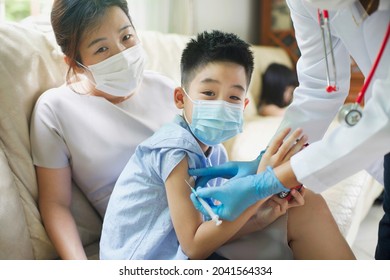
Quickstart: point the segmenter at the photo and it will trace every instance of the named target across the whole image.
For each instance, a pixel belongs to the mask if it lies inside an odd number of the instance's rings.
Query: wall
[[[194,0],[194,32],[200,32],[206,30],[218,29],[223,31],[236,33],[241,38],[250,43],[256,44],[258,42],[259,26],[259,0]]]
[[[153,30],[163,32],[176,33],[190,35],[207,30],[218,29],[223,31],[236,33],[239,37],[250,43],[258,43],[259,17],[259,2],[263,0],[163,0],[128,0],[131,15],[138,30]]]

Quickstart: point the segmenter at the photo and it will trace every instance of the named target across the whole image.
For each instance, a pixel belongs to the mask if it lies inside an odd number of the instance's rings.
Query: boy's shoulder
[[[193,135],[189,131],[186,124],[181,116],[177,115],[172,121],[164,125],[158,130],[150,137],[141,144],[142,147],[150,149],[158,149],[167,148],[184,149],[189,150],[196,153],[202,152],[196,140]]]

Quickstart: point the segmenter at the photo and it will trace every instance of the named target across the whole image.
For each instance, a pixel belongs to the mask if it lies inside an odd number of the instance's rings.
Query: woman
[[[74,181],[82,190],[99,214],[103,217],[113,187],[117,178],[138,144],[151,135],[163,124],[171,120],[178,112],[170,98],[175,86],[172,81],[156,73],[144,71],[145,55],[129,15],[126,0],[70,1],[59,0],[54,2],[51,19],[57,42],[65,55],[65,60],[69,67],[66,78],[66,85],[48,90],[39,99],[34,110],[31,125],[31,138],[33,157],[38,180],[39,192],[39,207],[46,230],[57,251],[62,259],[87,259],[70,209],[71,201],[71,182]]]
[[[273,63],[268,66],[266,70],[262,76],[262,89],[260,94],[260,98],[258,107],[258,111],[259,115],[264,116],[283,116],[285,112],[287,106],[291,103],[293,96],[293,91],[298,85],[297,75],[293,70],[282,64]]]

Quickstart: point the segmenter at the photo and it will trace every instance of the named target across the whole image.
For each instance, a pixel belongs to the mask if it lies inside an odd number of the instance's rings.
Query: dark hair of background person
[[[291,69],[284,65],[276,63],[271,63],[268,67],[262,76],[262,86],[260,94],[260,98],[258,104],[258,108],[262,105],[268,105],[273,104],[281,108],[283,108],[289,105],[289,103],[286,103],[284,99],[284,92],[288,86],[298,87],[298,81],[297,76],[295,71]]]

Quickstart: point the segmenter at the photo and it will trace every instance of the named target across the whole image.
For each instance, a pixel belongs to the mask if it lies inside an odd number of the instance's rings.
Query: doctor
[[[293,102],[289,107],[278,131],[286,127],[296,128],[300,126],[308,137],[310,145],[286,163],[273,169],[254,175],[250,162],[237,162],[229,165],[206,169],[190,170],[190,175],[198,176],[199,186],[212,177],[234,177],[220,188],[205,188],[198,190],[198,195],[204,198],[213,198],[222,202],[219,206],[212,206],[219,216],[227,220],[235,219],[244,209],[258,200],[289,188],[302,184],[316,192],[321,192],[329,187],[363,169],[368,170],[377,180],[385,185],[384,206],[385,214],[379,225],[378,242],[375,259],[390,259],[390,69],[390,43],[384,40],[390,22],[390,0],[287,0],[290,10],[301,55],[297,65],[299,87],[295,89]],[[365,77],[369,77],[380,47],[384,48],[378,65],[365,94],[365,105],[360,121],[353,126],[341,125],[326,138],[322,138],[332,120],[336,117],[348,94],[350,81],[350,56],[353,57]],[[318,19],[319,13],[327,15],[322,9],[328,9],[329,19],[330,40],[326,28],[324,37]],[[324,49],[323,38],[327,44]],[[198,209],[203,210],[199,205],[195,205]],[[332,86],[337,89],[332,92]]]

